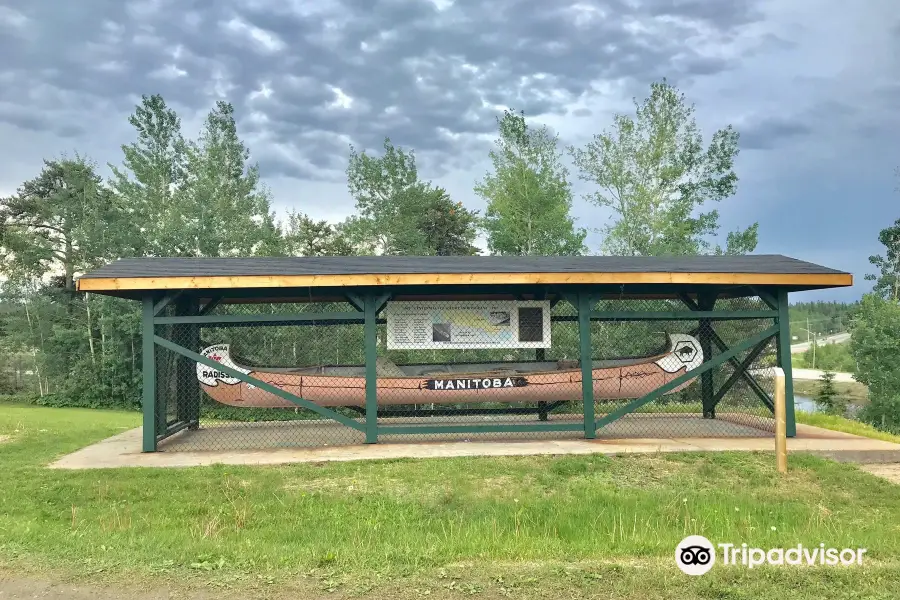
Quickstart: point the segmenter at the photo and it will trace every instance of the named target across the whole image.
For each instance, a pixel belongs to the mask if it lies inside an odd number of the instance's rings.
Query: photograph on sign
[[[387,349],[426,349],[541,348],[550,348],[550,306],[548,301],[484,301],[428,302],[398,301],[389,303],[385,310],[387,325]]]

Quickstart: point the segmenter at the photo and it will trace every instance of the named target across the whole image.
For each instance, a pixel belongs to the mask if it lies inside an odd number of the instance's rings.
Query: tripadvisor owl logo
[[[801,543],[788,548],[779,547],[767,549],[752,547],[745,543],[719,543],[715,545],[703,536],[691,535],[682,540],[675,549],[676,564],[683,573],[694,576],[702,575],[710,571],[716,562],[716,548],[721,550],[721,564],[725,566],[741,566],[751,569],[766,565],[790,566],[805,565],[811,566],[862,565],[864,556],[867,552],[867,548],[842,548],[826,547],[826,543],[821,543],[817,546],[805,546]]]
[[[682,540],[676,548],[675,553],[676,564],[683,573],[690,575],[702,575],[708,572],[712,568],[715,563],[715,552],[713,544],[707,538],[697,535],[691,535]]]

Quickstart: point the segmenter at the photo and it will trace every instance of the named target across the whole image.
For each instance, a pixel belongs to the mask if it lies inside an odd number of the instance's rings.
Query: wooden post
[[[787,473],[787,445],[786,434],[787,430],[786,409],[786,383],[784,370],[779,367],[775,367],[775,398],[776,444],[776,452],[777,466],[779,473]]]

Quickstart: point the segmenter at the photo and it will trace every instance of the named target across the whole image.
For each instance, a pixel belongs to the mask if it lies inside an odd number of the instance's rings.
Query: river
[[[802,411],[809,413],[814,413],[821,412],[813,399],[809,397],[795,394],[795,410]],[[858,404],[849,404],[845,416],[848,418],[855,418],[860,407]]]
[[[795,394],[794,398],[795,404],[795,409],[810,413],[819,411],[818,407],[812,398],[800,395]]]

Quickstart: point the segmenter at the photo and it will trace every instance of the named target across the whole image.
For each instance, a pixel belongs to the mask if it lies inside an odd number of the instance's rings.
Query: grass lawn
[[[164,580],[187,589],[214,588],[217,597],[526,598],[794,598],[895,598],[900,578],[900,488],[851,466],[794,454],[788,476],[778,477],[771,453],[748,453],[431,459],[257,467],[216,466],[185,469],[49,470],[42,466],[59,455],[139,424],[139,414],[0,405],[0,567],[12,573],[46,572],[118,586],[149,588]],[[689,534],[702,534],[712,540],[767,548],[803,545],[868,548],[863,567],[716,567],[706,576],[689,578],[674,565],[675,544]]]
[[[801,411],[796,411],[796,421],[800,423],[828,429],[852,434],[896,443],[900,443],[900,435],[898,435],[879,430],[872,426],[862,422],[846,418],[839,416],[820,413],[809,413]]]

